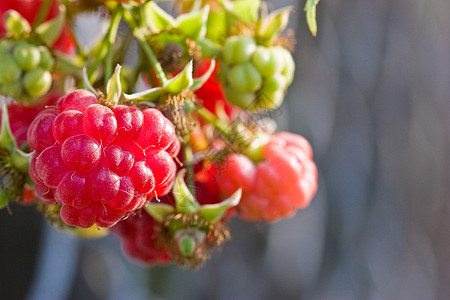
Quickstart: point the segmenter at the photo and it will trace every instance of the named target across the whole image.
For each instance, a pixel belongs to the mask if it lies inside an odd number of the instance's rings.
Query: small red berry
[[[222,165],[218,175],[218,183],[221,191],[226,197],[242,186],[243,192],[242,197],[237,209],[240,217],[250,221],[275,221],[281,218],[292,216],[297,209],[305,208],[309,204],[317,189],[317,169],[312,159],[312,149],[307,140],[297,134],[282,132],[275,136],[263,147],[262,151],[264,160],[256,164],[242,154],[231,154]]]

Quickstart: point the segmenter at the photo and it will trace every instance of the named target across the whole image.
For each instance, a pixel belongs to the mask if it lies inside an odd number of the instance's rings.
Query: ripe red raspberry
[[[145,212],[140,213],[142,214],[137,213],[123,221],[120,222],[110,229],[111,231],[119,237],[124,251],[129,257],[139,262],[147,264],[164,264],[170,262],[169,249],[159,245],[156,229],[158,222]]]
[[[163,195],[169,191],[175,177],[176,167],[172,157],[176,155],[180,147],[173,124],[156,109],[148,109],[141,111],[135,107],[118,106],[113,109],[100,105],[93,94],[84,90],[77,90],[58,100],[56,108],[49,108],[39,113],[29,128],[27,137],[30,145],[36,152],[32,158],[29,169],[30,178],[36,183],[36,192],[44,203],[50,204],[61,203],[61,218],[67,224],[84,228],[90,227],[95,223],[101,227],[109,227],[144,205],[148,197]]]
[[[39,112],[43,110],[45,106],[49,105],[53,105],[58,99],[61,95],[56,93],[52,93],[45,97],[42,102],[32,105],[25,105],[14,102],[8,103],[8,112],[10,124],[11,129],[14,136],[19,147],[21,147],[26,142],[27,136],[27,132],[28,128],[32,122]],[[0,109],[0,124],[1,122],[1,107]]]
[[[288,217],[293,215],[297,209],[304,208],[309,204],[317,189],[317,169],[312,159],[312,150],[308,141],[301,136],[286,132],[282,132],[271,138],[269,142],[263,146],[262,152],[264,160],[256,164],[242,154],[233,154],[228,157],[219,170],[218,179],[219,188],[224,195],[228,196],[242,186],[243,191],[241,200],[237,208],[238,214],[241,218],[251,221],[275,221],[283,217]]]

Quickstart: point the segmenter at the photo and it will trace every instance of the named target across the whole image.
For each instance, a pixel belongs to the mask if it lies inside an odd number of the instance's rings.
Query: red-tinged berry
[[[175,176],[176,166],[172,157],[177,154],[180,147],[173,125],[158,110],[152,109],[142,112],[132,107],[118,106],[112,109],[99,104],[97,98],[92,93],[82,90],[77,90],[60,99],[56,105],[57,109],[49,109],[40,113],[29,128],[28,135],[31,147],[37,151],[32,158],[29,170],[31,179],[39,185],[39,196],[46,202],[63,205],[60,211],[62,220],[68,225],[86,228],[96,224],[101,227],[110,227],[134,211],[143,207],[150,195],[163,195],[169,192]],[[47,190],[51,195],[45,196]]]
[[[251,221],[276,221],[281,218],[292,216],[297,209],[305,208],[309,204],[317,189],[317,169],[312,159],[312,149],[307,140],[298,135],[286,132],[281,132],[270,139],[268,143],[263,146],[262,151],[263,160],[255,163],[242,154],[233,154],[227,157],[226,161],[219,167],[218,182],[221,192],[225,195],[229,195],[241,186],[243,192],[241,200],[237,208],[238,213],[241,218]]]
[[[144,212],[140,214],[135,214],[127,219],[120,222],[110,229],[111,231],[119,237],[124,251],[131,259],[144,264],[164,264],[169,263],[171,259],[169,253],[169,249],[160,245],[157,234],[159,223],[149,215]]]

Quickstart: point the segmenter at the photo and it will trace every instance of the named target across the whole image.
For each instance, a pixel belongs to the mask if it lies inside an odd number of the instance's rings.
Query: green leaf
[[[176,209],[172,206],[168,204],[162,203],[147,203],[144,207],[145,211],[150,215],[156,220],[159,222],[163,222],[165,218],[169,215],[174,213]]]
[[[317,31],[316,12],[316,6],[318,5],[319,1],[320,0],[307,0],[306,4],[305,5],[304,10],[306,13],[306,19],[307,23],[312,35],[315,36],[317,35]]]
[[[156,87],[144,91],[131,94],[124,94],[124,98],[131,101],[135,102],[139,102],[143,101],[148,102],[154,102],[158,100],[162,93],[164,91],[162,87]]]
[[[10,126],[8,111],[7,106],[5,102],[3,102],[2,105],[2,118],[0,134],[0,147],[5,148],[11,151],[12,151],[17,148],[17,144],[15,138],[12,133]]]
[[[260,0],[237,0],[232,2],[228,0],[221,0],[222,4],[229,13],[233,16],[237,18],[241,21],[253,23],[257,21],[258,17],[258,13],[260,8],[261,2]]]
[[[113,74],[110,80],[108,81],[106,91],[107,92],[106,96],[106,100],[110,101],[114,106],[117,105],[120,99],[122,94],[122,90],[120,78],[120,74],[121,66],[117,65]]]
[[[193,82],[192,71],[193,73],[193,61],[191,60],[179,74],[167,81],[166,82],[166,83],[163,87],[164,91],[165,91],[172,94],[178,94],[182,92],[192,86]]]
[[[206,34],[208,16],[209,12],[209,6],[207,5],[200,10],[180,15],[176,20],[175,27],[182,31],[186,36],[194,40],[196,40],[204,38]]]
[[[13,34],[20,35],[27,34],[31,32],[31,27],[28,21],[24,18],[23,18],[21,14],[14,10],[8,10],[5,14],[5,27],[7,31],[8,32]]]
[[[224,215],[229,208],[236,206],[239,204],[242,194],[242,190],[240,187],[235,193],[225,200],[219,203],[215,204],[202,205],[199,209],[199,214],[206,220],[212,222],[220,220]]]
[[[215,68],[215,66],[216,64],[214,59],[212,59],[209,67],[207,71],[200,77],[194,79],[193,82],[192,86],[190,88],[191,91],[195,91],[203,86],[204,83],[209,79]]]
[[[65,23],[65,5],[59,5],[59,13],[56,17],[41,24],[35,29],[36,32],[43,41],[49,46],[53,44],[61,34]]]
[[[258,37],[264,39],[262,40],[271,41],[277,37],[287,26],[289,21],[289,17],[294,7],[289,6],[289,7],[282,8],[272,12],[268,16],[264,18],[259,28],[257,33]]]
[[[186,184],[184,180],[184,175],[187,171],[184,169],[179,171],[176,178],[174,186],[172,192],[174,196],[176,204],[176,208],[177,212],[184,213],[189,213],[198,211],[199,205],[195,198],[190,191]]]
[[[169,27],[173,27],[175,23],[175,19],[158,6],[153,0],[144,5],[145,20],[148,27],[149,26],[152,31],[158,32]]]
[[[219,55],[222,51],[222,49],[219,45],[214,42],[210,40],[205,38],[206,39],[201,39],[197,41],[197,44],[200,46],[202,54],[205,57],[215,57]]]

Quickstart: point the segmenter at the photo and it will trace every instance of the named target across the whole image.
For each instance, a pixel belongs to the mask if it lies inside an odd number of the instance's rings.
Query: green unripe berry
[[[23,79],[23,84],[28,94],[35,97],[39,97],[44,95],[50,88],[52,83],[52,78],[50,72],[44,70],[40,68],[37,68],[26,73]]]
[[[16,82],[8,83],[4,83],[0,84],[0,94],[6,96],[13,98],[16,100],[20,100],[20,98],[22,95],[23,94],[21,82],[19,81],[14,81]]]
[[[2,56],[0,60],[0,82],[5,83],[12,83],[19,79],[20,77],[22,72],[19,66],[11,55],[5,55],[7,56]]]
[[[15,47],[13,54],[16,61],[23,70],[29,71],[37,67],[39,64],[41,56],[38,48],[32,45],[28,44],[23,44]]]
[[[262,91],[269,92],[269,93],[274,92],[280,90],[284,91],[284,90],[286,86],[286,77],[281,74],[276,74],[272,76],[263,80]]]
[[[256,91],[261,87],[262,83],[262,78],[260,74],[257,70],[252,63],[248,62],[243,64],[237,65],[231,68],[228,73],[227,76],[228,81],[232,88],[240,92],[247,93]]]
[[[40,59],[39,66],[45,70],[51,70],[54,64],[54,60],[50,52],[47,47],[43,46],[38,47],[40,54]]]
[[[272,110],[278,108],[282,103],[284,99],[284,92],[281,90],[279,90],[272,92],[261,90],[259,95],[255,106],[255,110],[265,109]]]
[[[286,87],[290,85],[292,82],[294,77],[295,69],[295,62],[290,52],[286,49],[282,47],[275,47],[274,50],[276,50],[279,54],[279,55],[283,57],[284,61],[284,66],[281,72],[285,77],[286,79]]]
[[[0,56],[3,55],[11,54],[12,46],[12,42],[8,40],[1,40],[0,43]],[[4,59],[2,58],[0,58],[0,59]]]
[[[225,42],[223,50],[223,53],[225,61],[230,64],[240,64],[249,61],[252,55],[256,48],[256,44],[254,39],[249,36],[230,36]]]
[[[260,73],[265,77],[269,77],[281,72],[283,69],[285,64],[283,55],[279,55],[278,51],[274,49],[261,46],[258,46],[253,54],[251,58],[252,62]]]
[[[228,102],[233,105],[246,109],[250,107],[254,104],[255,100],[255,94],[253,93],[245,93],[239,92],[235,90],[231,87],[227,87],[226,89],[225,87],[225,95]]]

